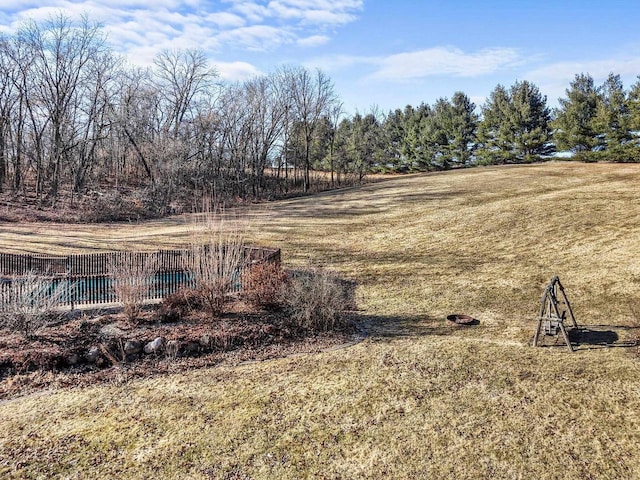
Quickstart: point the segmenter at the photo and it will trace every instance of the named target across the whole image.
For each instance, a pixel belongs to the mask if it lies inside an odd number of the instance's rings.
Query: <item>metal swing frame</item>
[[[537,326],[533,341],[533,347],[538,346],[541,331],[546,336],[556,336],[561,332],[568,349],[573,352],[573,346],[572,346],[564,323],[567,319],[567,312],[573,328],[578,328],[570,303],[558,276],[556,275],[546,287],[541,298],[541,305],[540,314],[537,321]],[[562,303],[566,306],[566,310],[559,307]]]

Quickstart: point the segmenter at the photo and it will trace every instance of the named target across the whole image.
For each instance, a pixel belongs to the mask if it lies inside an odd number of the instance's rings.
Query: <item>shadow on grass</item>
[[[356,314],[354,317],[355,322],[363,327],[366,331],[369,338],[374,341],[386,341],[398,338],[406,338],[428,336],[457,336],[462,334],[469,333],[474,330],[473,325],[479,324],[479,321],[468,325],[458,325],[443,318],[427,316],[380,316],[360,315]]]
[[[577,328],[567,329],[569,339],[574,350],[586,350],[612,348],[630,348],[638,345],[638,338],[640,338],[640,327],[636,327],[617,325],[581,325]],[[561,335],[556,336],[542,336],[540,340],[540,346],[545,348],[560,347],[567,347]]]
[[[488,339],[492,342],[510,344],[508,339],[501,338],[498,327],[491,327],[481,326],[481,322],[477,320],[465,325],[458,325],[443,318],[428,316],[378,316],[356,315],[354,319],[367,333],[368,337],[373,341],[391,341],[395,339],[429,336],[446,336],[450,337]],[[568,329],[568,335],[574,350],[587,350],[609,348],[630,348],[638,346],[640,335],[640,327],[635,327],[615,325],[580,325],[578,329]],[[554,337],[541,337],[539,346],[545,348],[567,348],[560,334]],[[519,341],[513,338],[512,343]]]
[[[436,201],[444,201],[463,197],[469,193],[464,190],[451,190],[412,192],[398,191],[399,187],[394,183],[386,185],[377,184],[363,187],[362,186],[319,193],[313,196],[313,201],[297,201],[287,205],[287,208],[279,215],[284,215],[288,218],[304,219],[343,220],[369,215],[377,215],[393,208],[397,205],[423,204]],[[359,189],[358,202],[354,201],[349,195],[344,195],[350,190]]]
[[[580,325],[578,329],[572,329],[568,331],[569,338],[574,348],[579,349],[610,348],[626,348],[633,347],[637,345],[636,339],[640,333],[640,328],[636,327],[604,325]],[[618,331],[625,332],[624,338],[621,338]]]

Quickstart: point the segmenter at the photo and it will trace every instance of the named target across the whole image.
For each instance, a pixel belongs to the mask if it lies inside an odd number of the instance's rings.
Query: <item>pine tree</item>
[[[551,154],[553,150],[551,143],[550,111],[546,104],[546,97],[541,94],[537,86],[527,81],[514,83],[510,90],[510,107],[508,121],[509,125],[508,129],[511,133],[512,149],[518,160],[524,160],[532,157]]]
[[[638,76],[636,83],[631,86],[627,99],[627,103],[629,114],[629,127],[632,132],[632,136],[637,143],[640,139],[639,135],[640,131],[640,76]]]
[[[494,89],[485,103],[482,107],[482,120],[479,125],[478,132],[479,149],[478,153],[482,162],[489,163],[505,163],[513,157],[512,150],[513,143],[508,120],[511,108],[509,94],[507,90],[504,86],[499,84]]]
[[[629,105],[627,101],[627,95],[624,89],[620,76],[611,73],[599,90],[598,103],[593,123],[596,132],[600,140],[607,149],[617,149],[631,139]]]
[[[429,118],[432,114],[431,108],[426,103],[422,103],[416,108],[409,106],[405,107],[404,120],[404,132],[405,130],[404,144],[402,149],[403,155],[407,160],[410,170],[415,170],[420,171],[429,170],[433,168],[431,144],[429,140],[428,130],[430,121]]]
[[[520,162],[551,153],[553,149],[551,141],[550,112],[546,104],[546,97],[541,94],[537,86],[527,80],[513,84],[508,91],[502,84],[496,87],[482,109],[483,119],[480,125],[478,135],[480,146],[479,156],[483,161],[491,163]]]
[[[559,99],[560,107],[556,112],[556,118],[553,124],[555,128],[554,138],[559,149],[564,149],[576,152],[586,152],[591,151],[600,144],[597,131],[593,128],[598,104],[598,90],[595,86],[593,78],[588,74],[578,74],[570,85],[570,88],[566,90],[566,98]]]
[[[476,107],[463,92],[456,92],[451,101],[445,98],[438,99],[432,109],[432,114],[426,132],[433,155],[434,161],[439,168],[448,169],[452,164],[465,165],[470,162],[472,151],[475,145],[475,136],[477,128],[478,116],[474,111]]]
[[[472,153],[475,148],[477,130],[479,117],[475,112],[475,104],[471,101],[467,95],[461,92],[455,92],[451,101],[452,120],[451,131],[452,137],[450,143],[451,147],[451,152],[457,160],[459,164],[466,165],[470,162]]]
[[[382,126],[387,143],[387,148],[386,155],[389,168],[394,171],[403,171],[408,169],[402,151],[405,133],[404,126],[404,119],[402,111],[399,108],[388,114],[385,119]]]

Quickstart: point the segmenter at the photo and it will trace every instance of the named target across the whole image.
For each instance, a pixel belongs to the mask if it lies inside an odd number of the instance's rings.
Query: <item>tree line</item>
[[[382,150],[370,156],[372,170],[384,171],[425,171],[477,165],[532,162],[549,158],[557,152],[569,152],[574,158],[585,161],[607,160],[625,162],[640,161],[640,78],[629,90],[625,89],[619,75],[611,73],[602,85],[596,86],[591,75],[582,73],[576,75],[556,109],[552,110],[547,106],[547,99],[534,84],[528,81],[517,81],[508,88],[502,85],[495,87],[477,113],[476,107],[464,93],[456,92],[451,99],[440,98],[432,105],[422,104],[416,108],[410,106],[390,112],[379,124],[379,131],[373,136],[382,146]]]
[[[618,75],[613,74],[599,87],[588,74],[578,74],[555,111],[548,109],[546,98],[532,82],[518,81],[508,88],[498,85],[479,109],[462,91],[434,102],[383,113],[378,110],[350,115],[345,113],[332,81],[324,72],[291,65],[243,82],[223,83],[201,50],[177,50],[160,52],[149,69],[130,65],[112,51],[100,26],[85,18],[76,23],[61,14],[42,22],[28,21],[14,34],[0,37],[0,189],[54,207],[61,197],[73,200],[92,196],[117,205],[125,193],[151,215],[162,215],[204,197],[223,203],[227,199],[264,199],[358,182],[371,172],[429,171],[482,164],[536,161],[560,150],[571,150],[584,159],[639,160],[640,80],[626,91]]]
[[[164,51],[154,59],[152,68],[141,68],[127,64],[111,50],[99,25],[85,19],[75,24],[62,14],[43,22],[28,21],[13,35],[0,37],[0,191],[11,191],[26,198],[35,198],[40,204],[54,206],[62,195],[79,196],[136,190],[139,201],[159,215],[169,212],[174,201],[206,197],[220,203],[229,198],[262,198],[351,181],[351,172],[335,167],[332,175],[314,175],[312,161],[316,146],[315,137],[321,123],[337,117],[340,103],[331,79],[322,72],[298,67],[283,67],[274,72],[242,82],[223,84],[202,51],[195,50]]]

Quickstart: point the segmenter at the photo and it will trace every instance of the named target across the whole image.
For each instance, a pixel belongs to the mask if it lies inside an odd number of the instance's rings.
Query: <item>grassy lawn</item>
[[[140,380],[126,380],[108,385],[42,392],[0,403],[0,478],[194,478],[265,479],[330,478],[640,478],[640,359],[632,342],[640,332],[640,165],[549,163],[540,165],[486,168],[396,178],[371,185],[228,212],[246,222],[251,242],[281,247],[287,265],[322,264],[359,283],[360,313],[371,334],[364,342],[350,348],[247,365],[219,367]],[[193,223],[187,216],[135,225],[0,225],[1,250],[19,252],[60,252],[183,245],[189,238]],[[612,344],[582,343],[574,354],[562,347],[530,348],[541,292],[554,274],[560,275],[579,324],[612,339]],[[444,319],[449,313],[467,313],[481,320],[477,327],[454,327]]]

